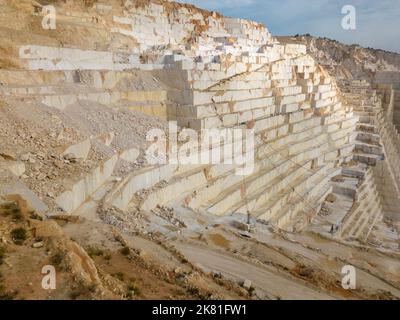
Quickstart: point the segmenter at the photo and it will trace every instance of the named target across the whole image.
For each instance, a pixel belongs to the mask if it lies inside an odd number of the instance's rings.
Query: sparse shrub
[[[78,290],[74,290],[70,292],[69,296],[71,300],[76,300],[81,294],[82,293]]]
[[[80,283],[74,285],[71,292],[70,291],[69,296],[71,300],[82,299],[86,299],[91,297],[93,293],[95,293],[97,289],[97,285],[96,284],[92,284],[88,286],[82,283],[82,282],[78,282]]]
[[[87,290],[82,286],[80,284],[79,287],[73,289],[69,294],[70,299],[72,300],[76,300],[80,297],[86,294]]]
[[[22,228],[17,228],[12,230],[11,232],[11,236],[14,243],[18,245],[22,245],[27,238],[27,232],[25,229],[21,227]]]
[[[132,300],[134,295],[134,292],[128,290],[125,295],[125,296],[127,299]]]
[[[3,297],[4,293],[5,295],[6,290],[5,286],[2,284],[0,284],[0,300],[4,300]]]
[[[20,221],[23,220],[23,216],[21,210],[17,204],[13,202],[8,203],[4,204],[3,204],[0,209],[0,211],[3,215],[7,216],[11,216],[14,220]]]
[[[306,277],[308,278],[312,277],[312,276],[314,272],[315,271],[311,268],[303,265],[302,264],[299,268],[298,274],[302,277]]]
[[[36,220],[43,221],[43,217],[38,214],[34,211],[30,211],[29,213],[29,217],[34,220]]]
[[[119,280],[122,281],[124,281],[125,276],[123,272],[118,272],[113,275],[113,276]]]
[[[106,254],[104,257],[105,260],[110,261],[112,258],[111,254]]]
[[[6,252],[5,248],[0,246],[0,264],[1,266],[4,261],[5,257],[5,250]]]
[[[85,6],[90,7],[91,7],[98,1],[96,0],[84,0],[84,2]]]
[[[9,215],[12,209],[16,207],[16,204],[14,203],[8,202],[10,203],[4,203],[1,205],[0,210],[1,214],[5,215]]]
[[[58,266],[64,261],[66,254],[64,251],[60,251],[56,253],[51,257],[51,261],[54,265]]]
[[[139,287],[135,284],[134,283],[130,283],[127,287],[127,291],[126,296],[128,299],[132,299],[134,297],[132,296],[137,296],[141,295],[141,291]]]
[[[128,285],[128,290],[132,292],[133,291],[135,295],[139,295],[141,294],[141,290],[140,289],[136,284],[132,283]]]
[[[120,249],[120,253],[125,256],[128,256],[130,254],[130,250],[129,247],[122,247],[124,248]]]
[[[0,300],[14,300],[16,298],[17,294],[17,292],[15,291],[8,291],[5,286],[1,283],[0,284]]]
[[[200,292],[198,288],[191,286],[188,288],[188,293],[192,295],[199,295]]]
[[[212,300],[213,296],[214,295],[210,292],[205,292],[207,293],[199,293],[198,298],[200,300]]]
[[[17,220],[19,221],[23,219],[23,217],[20,209],[18,208],[13,208],[11,211],[11,212],[13,219]]]
[[[93,247],[89,247],[87,250],[88,255],[92,258],[96,257],[97,256],[102,256],[104,255],[104,251],[101,249]]]

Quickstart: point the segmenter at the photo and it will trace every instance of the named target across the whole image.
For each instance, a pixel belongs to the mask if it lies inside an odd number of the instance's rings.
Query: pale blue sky
[[[199,7],[220,12],[225,15],[235,17],[240,17],[255,20],[264,23],[273,35],[289,35],[309,33],[313,35],[335,39],[348,44],[356,43],[365,46],[400,52],[400,0],[179,0],[183,2],[193,3]],[[342,15],[341,10],[343,6],[348,4],[356,7],[357,29],[346,31],[341,26]]]

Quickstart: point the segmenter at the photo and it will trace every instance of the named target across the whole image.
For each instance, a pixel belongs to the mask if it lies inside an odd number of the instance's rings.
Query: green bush
[[[11,236],[14,243],[18,245],[22,245],[27,238],[27,232],[25,229],[21,227],[22,228],[17,228],[12,230],[11,232]]]
[[[93,247],[89,247],[87,250],[88,255],[92,258],[96,257],[97,256],[102,256],[104,255],[104,251],[101,249]]]
[[[127,247],[122,247],[124,248],[120,249],[120,253],[126,256],[130,254],[130,249]]]

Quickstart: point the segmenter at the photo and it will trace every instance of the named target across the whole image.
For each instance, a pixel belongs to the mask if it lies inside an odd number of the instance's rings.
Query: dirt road
[[[281,274],[266,267],[239,260],[227,254],[198,246],[179,242],[173,244],[193,263],[197,263],[205,272],[218,271],[225,277],[234,281],[242,281],[246,279],[252,281],[254,287],[259,295],[272,298],[289,299],[306,299],[310,300],[317,299],[335,299],[335,297],[330,296],[316,289],[307,286]]]

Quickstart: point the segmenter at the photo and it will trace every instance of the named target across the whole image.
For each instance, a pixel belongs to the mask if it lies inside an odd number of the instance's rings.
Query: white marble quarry
[[[307,52],[307,46],[295,43],[279,43],[262,24],[241,19],[222,17],[218,14],[169,3],[134,6],[117,11],[105,4],[96,4],[95,9],[104,25],[96,27],[111,29],[111,34],[121,42],[100,51],[81,48],[62,48],[32,44],[19,47],[18,57],[23,73],[16,75],[0,70],[0,81],[9,81],[10,87],[1,88],[1,95],[35,96],[43,104],[65,112],[69,106],[81,101],[89,101],[104,106],[113,107],[122,101],[132,105],[130,109],[142,112],[147,108],[134,104],[143,101],[156,103],[163,106],[161,111],[152,110],[149,114],[164,113],[167,120],[176,121],[180,127],[187,127],[200,132],[205,129],[251,129],[254,134],[254,169],[244,177],[236,174],[237,164],[204,163],[192,165],[183,165],[170,163],[150,166],[128,172],[112,185],[102,200],[105,205],[113,206],[123,211],[133,205],[148,212],[161,205],[185,206],[193,210],[218,215],[237,213],[246,214],[250,204],[252,215],[282,229],[292,231],[298,218],[306,213],[311,215],[319,210],[327,194],[338,186],[332,184],[331,178],[341,173],[343,165],[352,160],[376,164],[383,151],[382,146],[371,146],[368,142],[369,136],[360,134],[361,126],[375,126],[366,104],[353,94],[344,99],[336,83],[329,75]],[[134,163],[140,151],[132,148],[120,151],[83,178],[68,185],[56,199],[58,206],[68,213],[72,213],[95,193],[101,192],[113,177],[118,161]],[[368,224],[373,224],[377,216],[355,210],[350,213],[340,232],[345,237],[365,238]],[[104,132],[60,151],[62,155],[72,154],[78,158],[86,159],[92,144],[99,143],[112,148],[115,132]],[[160,83],[160,89],[120,90],[121,84],[133,82],[138,74],[154,77],[154,81]],[[381,135],[391,141],[396,137],[395,128],[387,126],[384,118],[378,120]],[[89,91],[59,92],[52,87],[60,83],[88,87]],[[389,170],[394,177],[394,186],[400,187],[400,178],[392,165]],[[380,209],[376,203],[369,205],[363,202],[361,208]],[[394,143],[384,149],[393,153],[399,151]],[[17,86],[22,80],[36,87]],[[375,194],[371,188],[366,194],[375,200]],[[223,142],[222,146],[215,144],[210,148],[225,147],[229,144]]]
[[[9,171],[14,175],[18,177],[22,176],[25,172],[26,168],[24,163],[19,161],[4,161],[0,159],[0,169],[5,169]]]
[[[113,172],[115,166],[118,160],[118,156],[114,155],[108,160],[103,163],[98,167],[93,170],[90,174],[81,180],[75,183],[66,191],[57,197],[56,200],[57,205],[64,211],[68,213],[72,213],[77,209],[98,189],[110,178]]]
[[[62,155],[66,155],[71,154],[77,159],[86,160],[87,157],[90,151],[91,146],[91,142],[90,139],[85,139],[85,140],[73,145],[69,146],[63,150]]]
[[[85,50],[66,48],[61,48],[33,45],[26,45],[19,48],[19,58],[27,62],[27,69],[32,70],[113,70],[113,53],[108,52]]]

